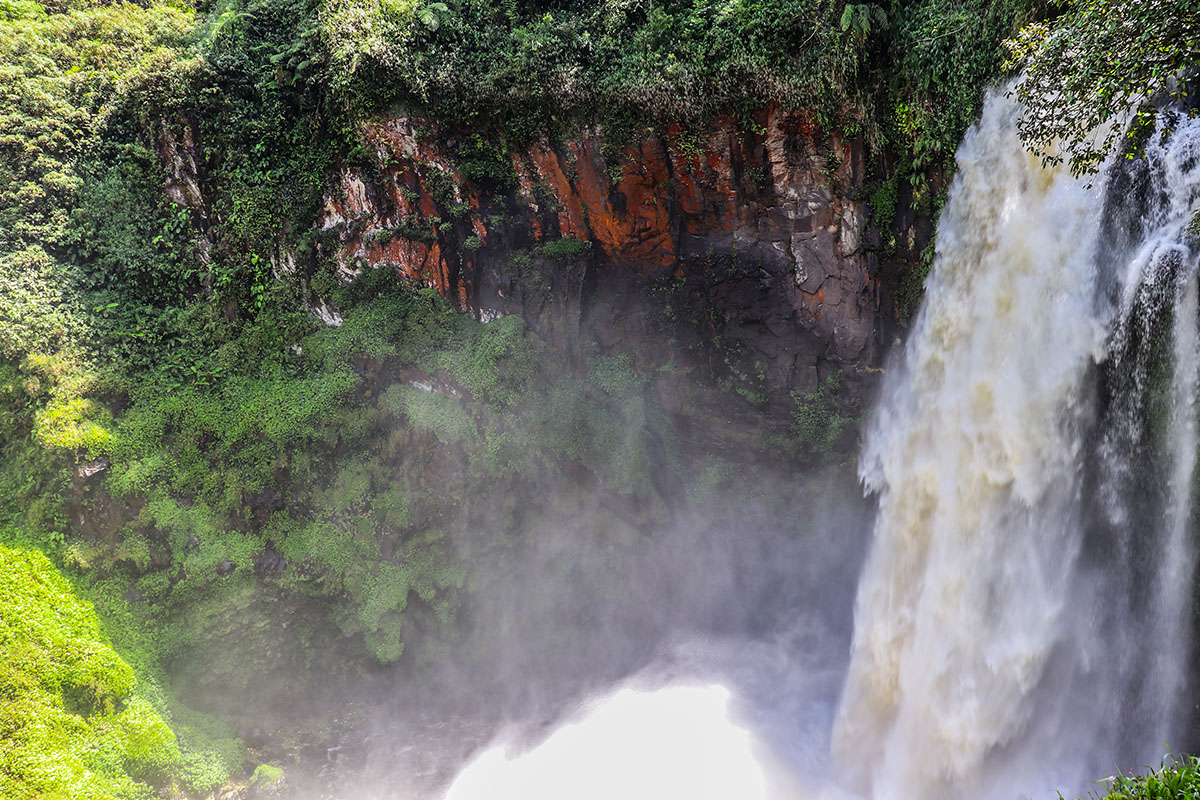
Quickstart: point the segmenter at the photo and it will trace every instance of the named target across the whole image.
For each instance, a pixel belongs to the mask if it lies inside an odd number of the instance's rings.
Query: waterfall
[[[859,477],[880,500],[874,539],[859,585],[850,665],[833,733],[833,754],[845,786],[875,800],[927,800],[969,793],[974,797],[1055,796],[1103,776],[1118,762],[1135,767],[1158,762],[1171,743],[1173,711],[1181,696],[1189,646],[1193,475],[1197,443],[1195,399],[1198,377],[1196,254],[1186,230],[1200,195],[1200,122],[1165,111],[1142,159],[1116,159],[1090,185],[1060,169],[1044,169],[1016,137],[1017,104],[994,94],[958,152],[958,172],[939,224],[937,252],[923,308],[884,385],[881,400],[866,432]]]
[[[1116,767],[1155,766],[1172,745],[1188,685],[1196,513],[1197,395],[1200,390],[1200,236],[1190,228],[1200,205],[1200,120],[1166,109],[1138,159],[1115,158],[1092,182],[1041,165],[1016,136],[1019,105],[995,93],[958,151],[958,170],[938,229],[937,252],[922,309],[905,346],[888,370],[880,400],[865,433],[859,478],[879,498],[874,537],[858,586],[849,664],[830,739],[834,775],[824,765],[828,715],[810,712],[804,727],[820,726],[820,756],[806,766],[787,761],[727,715],[728,691],[718,686],[618,693],[561,726],[531,750],[490,748],[450,785],[448,797],[805,797],[904,800],[1048,798],[1081,795]],[[828,696],[803,691],[804,680],[788,677],[794,694],[818,712]]]

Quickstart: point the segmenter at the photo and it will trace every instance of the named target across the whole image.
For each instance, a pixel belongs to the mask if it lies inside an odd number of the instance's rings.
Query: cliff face
[[[467,584],[435,586],[436,610],[420,592],[366,622],[337,623],[337,636],[403,635],[415,664],[423,636],[440,648],[441,610],[462,602],[463,618],[491,605],[490,587],[516,585],[509,563],[544,581],[543,526],[604,550],[617,541],[671,541],[671,533],[701,531],[722,547],[749,531],[801,530],[816,491],[796,490],[794,469],[853,451],[853,425],[895,322],[894,286],[909,264],[905,256],[885,257],[866,201],[868,170],[863,142],[825,134],[802,114],[765,109],[753,120],[718,119],[701,135],[676,128],[615,148],[595,129],[567,141],[539,143],[502,159],[477,136],[404,116],[376,117],[364,126],[369,155],[336,173],[311,231],[280,230],[273,266],[328,325],[340,324],[334,284],[399,274],[428,285],[482,321],[518,313],[569,367],[558,371],[535,342],[520,341],[539,360],[538,389],[501,408],[484,407],[454,375],[361,354],[352,357],[359,381],[355,402],[295,457],[281,449],[269,491],[244,494],[229,533],[253,542],[254,561],[237,569],[229,559],[213,563],[213,574],[271,587],[275,574],[332,576],[327,586],[412,566],[437,581],[444,563],[478,570]],[[199,703],[228,699],[221,711],[261,726],[260,704],[280,695],[257,689],[292,664],[295,637],[284,624],[302,625],[309,642],[334,628],[321,607],[350,610],[374,601],[363,589],[339,590],[306,606],[270,596],[271,639],[251,646],[262,655],[245,678],[241,626],[208,625],[198,614],[195,651],[218,655],[180,659],[170,667]],[[668,616],[644,624],[641,600],[625,608],[627,586],[650,584],[663,576],[631,570],[528,618],[529,664],[540,663],[550,641],[594,628],[579,620],[627,618],[643,627],[635,647],[620,650],[601,637],[567,649],[579,655],[572,681],[629,670]],[[155,133],[171,201],[194,209],[200,262],[218,264],[231,250],[212,173],[185,118]],[[313,561],[305,531],[337,531],[352,507],[356,534],[348,565]],[[147,527],[153,567],[164,571],[180,558],[167,531]],[[440,315],[479,332],[479,351],[506,325],[476,326],[455,315]],[[892,233],[913,252],[920,228],[902,219]],[[362,482],[388,500],[359,513]],[[505,641],[479,645],[507,655],[511,627],[482,623],[479,630],[505,630]],[[98,517],[96,536],[115,539],[121,520]],[[770,597],[781,583],[758,575],[745,581]],[[284,509],[303,528],[266,530]],[[508,668],[488,675],[527,675],[524,652]],[[485,358],[488,374],[503,374],[511,360]],[[677,606],[707,616],[706,596]],[[632,354],[635,364],[590,357],[596,354]],[[747,616],[768,606],[747,594]],[[703,587],[689,570],[680,585]],[[765,501],[742,507],[750,490]],[[668,543],[651,568],[670,560]],[[209,446],[218,473],[222,448]],[[404,500],[403,519],[387,515]],[[552,580],[570,586],[572,573]]]
[[[721,118],[699,136],[677,129],[638,140],[619,150],[608,149],[600,132],[592,130],[564,143],[541,143],[512,155],[499,177],[474,178],[461,156],[470,137],[409,117],[377,118],[366,125],[367,138],[378,160],[375,170],[343,170],[338,185],[328,193],[319,223],[342,280],[351,280],[365,269],[388,267],[431,286],[481,319],[521,313],[540,334],[571,352],[582,340],[621,350],[671,345],[692,358],[691,363],[761,403],[815,391],[834,372],[856,387],[865,368],[877,365],[896,314],[891,289],[909,263],[902,258],[883,260],[866,202],[864,143],[821,132],[804,114],[768,108],[749,121]],[[912,242],[922,232],[908,229],[899,238]]]
[[[329,325],[341,320],[315,278],[323,272],[347,283],[374,269],[388,269],[423,283],[483,321],[515,313],[570,360],[584,348],[640,354],[652,367],[669,365],[702,380],[659,379],[664,410],[701,418],[724,403],[717,394],[704,399],[679,387],[704,384],[735,392],[749,402],[749,424],[760,409],[782,424],[798,398],[836,387],[840,409],[852,415],[860,410],[887,345],[896,337],[897,289],[932,232],[932,220],[904,211],[884,234],[896,244],[885,251],[866,197],[888,169],[882,161],[868,165],[863,141],[823,131],[804,113],[768,107],[749,119],[717,118],[701,134],[677,126],[615,147],[596,129],[505,155],[478,134],[453,130],[414,116],[376,116],[363,124],[368,156],[339,171],[316,220],[316,260],[296,257],[292,232],[282,231],[276,270],[302,272],[314,312]],[[219,227],[205,196],[205,177],[185,118],[162,126],[156,137],[171,200],[196,210],[200,262],[209,262]]]

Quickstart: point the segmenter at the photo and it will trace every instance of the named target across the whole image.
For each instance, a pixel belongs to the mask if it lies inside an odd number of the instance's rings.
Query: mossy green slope
[[[43,554],[0,546],[0,795],[8,800],[99,800],[154,797],[154,790],[168,784],[182,760],[173,731],[140,691],[133,670],[106,641],[93,606],[79,598]]]

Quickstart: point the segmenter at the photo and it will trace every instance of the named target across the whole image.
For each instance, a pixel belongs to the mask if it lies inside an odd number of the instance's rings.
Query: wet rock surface
[[[853,415],[872,393],[884,353],[896,340],[906,305],[904,279],[915,272],[933,232],[933,219],[902,180],[892,191],[881,232],[867,199],[894,169],[886,153],[870,153],[861,137],[848,138],[821,128],[808,112],[769,106],[745,117],[719,116],[700,131],[677,125],[613,141],[598,127],[580,127],[507,153],[497,149],[481,171],[472,134],[407,114],[372,117],[361,124],[368,155],[343,166],[330,184],[315,222],[316,241],[297,246],[306,232],[283,229],[271,263],[276,275],[299,275],[310,311],[327,325],[341,325],[343,315],[330,299],[327,278],[316,280],[332,264],[336,281],[351,283],[373,269],[388,269],[432,288],[482,321],[519,313],[545,341],[573,359],[583,347],[610,352],[654,351],[660,364],[673,362],[746,397],[761,410],[790,413],[795,399],[837,383],[838,402]],[[171,201],[192,208],[200,225],[196,256],[205,264],[218,241],[191,124],[183,117],[162,121],[155,138]],[[930,189],[938,192],[943,177],[934,175]],[[689,417],[695,410],[679,407],[676,416]]]
[[[865,198],[868,172],[863,141],[821,131],[804,113],[767,108],[751,120],[718,119],[700,137],[676,127],[613,149],[594,128],[564,142],[542,142],[512,154],[509,180],[468,181],[456,161],[457,135],[414,117],[376,118],[364,127],[379,164],[378,170],[345,170],[327,198],[318,224],[337,262],[339,278],[348,282],[370,269],[389,268],[432,287],[484,321],[503,314],[522,314],[544,338],[570,352],[581,342],[598,342],[604,349],[627,350],[670,340],[713,378],[760,384],[767,401],[782,401],[790,392],[810,393],[833,373],[849,375],[844,392],[860,396],[869,381],[863,368],[876,366],[894,335],[896,313],[894,290],[917,248],[885,256]],[[905,242],[921,239],[920,220],[901,220]]]

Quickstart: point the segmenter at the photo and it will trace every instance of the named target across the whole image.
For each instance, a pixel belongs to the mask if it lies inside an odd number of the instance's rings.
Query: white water
[[[1154,632],[1164,651],[1156,663],[1151,684],[1160,695],[1174,699],[1184,691],[1188,639],[1179,632],[1187,624],[1188,594],[1180,589],[1191,583],[1195,561],[1189,528],[1193,504],[1192,492],[1198,447],[1197,422],[1197,397],[1200,392],[1200,302],[1197,283],[1197,254],[1178,244],[1200,201],[1200,120],[1181,121],[1180,126],[1169,138],[1159,133],[1148,148],[1148,158],[1161,170],[1168,204],[1155,221],[1157,230],[1149,240],[1164,248],[1172,248],[1182,262],[1175,278],[1176,307],[1173,323],[1173,367],[1169,445],[1171,461],[1167,532],[1159,559],[1165,568],[1156,588],[1155,617],[1157,628]]]
[[[1171,198],[1162,214],[1143,225],[1144,243],[1127,270],[1109,262],[1122,256],[1100,238],[1104,180],[1093,190],[1062,171],[1043,170],[1015,136],[1015,105],[995,96],[958,152],[959,174],[939,226],[937,257],[920,317],[897,368],[889,376],[863,451],[859,475],[881,502],[875,540],[859,586],[851,664],[834,733],[834,752],[842,778],[853,790],[876,799],[922,800],[969,793],[975,797],[1054,796],[1057,789],[1073,792],[1124,753],[1155,762],[1166,750],[1169,721],[1185,675],[1185,615],[1192,564],[1187,539],[1196,448],[1197,316],[1194,262],[1171,272],[1174,320],[1167,501],[1160,532],[1134,529],[1139,512],[1122,493],[1109,510],[1121,554],[1148,547],[1139,538],[1158,542],[1144,585],[1120,575],[1135,565],[1114,560],[1100,568],[1081,559],[1091,506],[1087,436],[1093,421],[1096,368],[1120,342],[1120,329],[1154,321],[1130,318],[1154,252],[1174,245],[1194,203],[1196,125],[1185,122],[1168,141],[1155,140],[1150,155],[1165,161],[1151,185]],[[1139,463],[1115,445],[1094,455],[1120,488]],[[1136,716],[1144,741],[1122,741],[1114,730],[1122,712]],[[1112,403],[1140,410],[1148,406],[1135,391],[1151,384],[1140,380]],[[1137,449],[1146,437],[1127,431],[1102,435]],[[1112,412],[1100,424],[1131,427],[1140,417]],[[1122,272],[1118,305],[1107,300],[1112,270]],[[1126,597],[1141,593],[1155,597],[1138,615]],[[1149,661],[1127,656],[1121,646],[1157,651]],[[1143,682],[1134,710],[1124,698],[1134,680]]]
[[[1126,723],[1144,740],[1170,743],[1172,704],[1186,688],[1188,639],[1186,614],[1190,598],[1186,590],[1194,570],[1192,493],[1198,444],[1196,399],[1200,377],[1200,340],[1198,336],[1197,257],[1184,230],[1200,202],[1200,121],[1182,119],[1168,112],[1162,119],[1173,122],[1169,134],[1161,130],[1147,143],[1145,164],[1151,190],[1134,205],[1130,240],[1122,243],[1129,257],[1112,265],[1120,281],[1117,314],[1109,346],[1111,370],[1122,372],[1133,389],[1117,397],[1102,434],[1100,490],[1105,521],[1117,533],[1115,545],[1124,563],[1148,562],[1125,579],[1124,591],[1132,597],[1144,596],[1142,603],[1126,602],[1124,629],[1114,632],[1115,651],[1142,652],[1152,643],[1154,658],[1121,658],[1121,676],[1126,684],[1138,682],[1126,704],[1144,708],[1140,720],[1125,710]],[[1128,450],[1146,450],[1149,431],[1134,422],[1152,405],[1156,338],[1165,321],[1170,323],[1169,390],[1166,395],[1165,429],[1160,436],[1161,467],[1151,473],[1165,488],[1160,517],[1148,519],[1135,495],[1146,494],[1145,463],[1129,457]]]
[[[1120,760],[1134,769],[1155,762],[1169,748],[1173,711],[1185,687],[1194,475],[1198,440],[1195,397],[1200,380],[1200,317],[1195,256],[1181,234],[1200,198],[1200,121],[1181,121],[1171,137],[1157,136],[1148,146],[1151,193],[1143,206],[1105,197],[1106,179],[1091,188],[1061,171],[1044,170],[1015,136],[1016,106],[996,95],[960,148],[958,174],[938,230],[938,252],[922,311],[898,363],[891,368],[861,456],[860,477],[880,501],[874,542],[859,584],[851,659],[831,738],[837,776],[809,775],[778,794],[778,777],[751,733],[729,718],[728,692],[720,687],[622,690],[525,753],[495,747],[476,759],[452,785],[446,800],[737,799],[858,794],[876,800],[1043,797],[1083,790]],[[1156,352],[1169,359],[1165,412],[1155,410]],[[1165,313],[1170,347],[1154,349]],[[1146,496],[1145,485],[1160,479],[1162,496]],[[1105,219],[1124,234],[1103,235]]]
[[[834,751],[846,780],[857,791],[878,798],[937,798],[959,790],[978,791],[979,769],[991,753],[1026,731],[1034,717],[1033,697],[1054,646],[1062,638],[1071,567],[1081,546],[1076,511],[1080,486],[1082,382],[1106,335],[1093,310],[1097,273],[1093,261],[1100,196],[1063,172],[1043,170],[1015,136],[1016,105],[993,98],[960,149],[958,177],[939,226],[937,255],[923,310],[868,432],[859,472],[866,486],[881,497],[875,542],[860,582],[851,666],[834,735]]]

